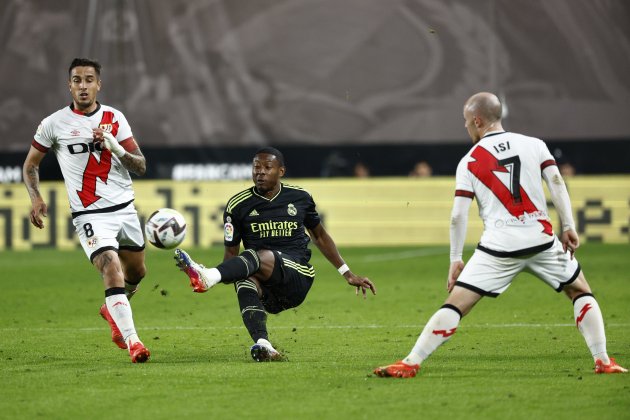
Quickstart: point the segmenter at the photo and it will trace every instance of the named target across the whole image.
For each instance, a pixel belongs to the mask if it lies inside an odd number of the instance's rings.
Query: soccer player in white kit
[[[580,267],[573,255],[580,242],[575,230],[570,201],[564,182],[553,158],[544,142],[539,139],[505,131],[501,124],[502,106],[498,98],[491,93],[481,92],[468,99],[463,110],[465,126],[474,145],[459,163],[456,174],[456,188],[450,228],[451,251],[447,287],[449,295],[444,304],[430,319],[407,357],[390,365],[377,368],[373,373],[382,377],[414,377],[420,368],[421,363],[456,332],[460,321],[483,296],[496,297],[508,288],[515,276],[523,270],[531,273],[559,292],[563,291],[572,300],[576,324],[594,358],[596,373],[624,373],[628,372],[608,356],[602,314]],[[477,199],[480,216],[484,223],[484,230],[476,250],[466,265],[462,259],[469,209],[473,198]],[[562,222],[560,239],[554,235],[548,214],[542,182],[543,178],[548,186],[552,200]]]
[[[134,193],[129,171],[141,176],[146,170],[146,161],[135,140],[127,120],[120,111],[97,102],[96,98],[101,86],[99,62],[83,58],[75,58],[70,65],[68,86],[73,100],[71,104],[45,118],[38,128],[23,167],[23,176],[32,204],[30,219],[32,224],[40,229],[44,227],[43,218],[47,213],[47,207],[39,191],[39,165],[48,151],[53,150],[60,166],[66,187],[75,228],[86,255],[101,274],[105,289],[105,301],[100,310],[101,316],[109,322],[112,332],[112,341],[123,349],[128,349],[132,362],[143,363],[149,359],[151,353],[140,340],[135,329],[129,299],[135,292],[146,271],[144,260],[144,235],[133,203]]]

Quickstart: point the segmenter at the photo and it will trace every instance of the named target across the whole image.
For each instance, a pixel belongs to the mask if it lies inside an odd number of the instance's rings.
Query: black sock
[[[107,297],[120,294],[125,294],[125,289],[121,287],[112,287],[105,290],[105,297]]]
[[[243,321],[253,341],[256,342],[261,338],[268,340],[268,335],[266,327],[266,323],[267,315],[259,298],[256,286],[251,280],[240,280],[235,283],[235,287],[241,311]]]
[[[256,272],[257,272],[260,266],[260,261],[256,251],[249,249],[242,252],[239,256],[231,258],[223,262],[216,267],[219,271],[221,275],[221,282],[226,283],[232,283],[237,280],[246,279]]]

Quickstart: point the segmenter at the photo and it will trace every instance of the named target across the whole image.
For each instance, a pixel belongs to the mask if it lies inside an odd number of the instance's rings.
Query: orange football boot
[[[614,358],[610,358],[610,364],[606,365],[599,359],[596,360],[595,367],[595,373],[598,374],[623,373],[627,373],[628,370],[620,366],[616,363]]]
[[[415,377],[421,366],[417,364],[413,365],[409,365],[404,363],[401,359],[393,364],[386,366],[377,368],[373,371],[377,376],[384,377],[389,377],[408,378]]]

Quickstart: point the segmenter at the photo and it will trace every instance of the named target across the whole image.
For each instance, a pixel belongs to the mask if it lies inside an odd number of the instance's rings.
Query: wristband
[[[344,263],[344,264],[337,269],[339,273],[343,276],[346,272],[350,271],[350,270],[347,264]]]
[[[119,158],[125,155],[126,151],[118,142],[114,136],[107,132],[103,132],[103,136],[105,147],[110,150],[112,154],[113,154]]]

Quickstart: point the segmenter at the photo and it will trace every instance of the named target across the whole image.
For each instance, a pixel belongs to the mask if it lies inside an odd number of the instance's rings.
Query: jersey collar
[[[495,130],[497,131],[492,131],[485,134],[481,139],[482,139],[493,136],[505,133],[507,132],[505,131]]]
[[[69,105],[71,111],[76,114],[88,117],[90,117],[94,115],[100,110],[101,106],[101,104],[97,101],[97,105],[96,109],[93,112],[89,113],[84,113],[74,108],[74,103],[71,103],[70,106]]]
[[[269,201],[273,201],[275,198],[279,196],[282,191],[283,187],[283,183],[280,183],[280,187],[277,193],[272,198],[268,198],[258,193],[256,189],[256,186],[253,186],[252,189],[253,194],[265,200]]]

